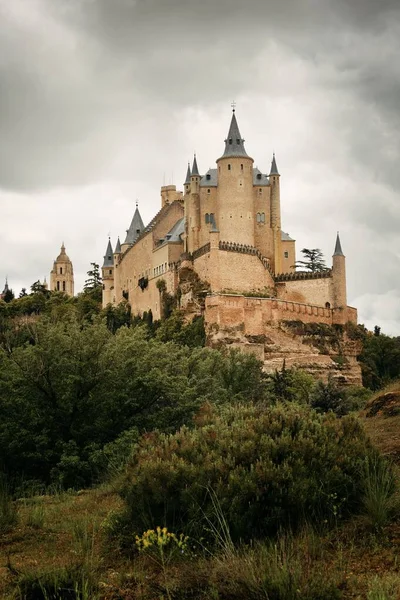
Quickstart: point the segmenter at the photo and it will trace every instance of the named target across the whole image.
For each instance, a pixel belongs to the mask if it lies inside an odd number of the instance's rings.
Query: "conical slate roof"
[[[244,140],[241,136],[235,115],[235,111],[233,111],[232,117],[227,139],[225,141],[225,149],[223,157],[246,157],[248,156],[245,150],[244,145]]]
[[[274,152],[272,162],[271,164],[270,175],[279,175],[279,172],[277,166],[275,157],[275,153]]]
[[[126,238],[124,244],[133,244],[144,229],[144,225],[138,208],[136,205],[136,209],[130,226],[127,232]]]
[[[186,184],[190,184],[191,171],[190,167],[190,163],[188,163],[187,173],[186,175],[186,179],[184,183],[186,186]]]
[[[114,261],[112,247],[111,243],[110,238],[109,238],[105,256],[104,257],[103,267],[111,267],[114,265]]]
[[[194,157],[192,169],[191,176],[197,176],[201,175],[199,173],[197,162],[196,155],[195,153]]]
[[[337,234],[335,249],[333,256],[344,256],[341,245],[339,234],[339,231]]]
[[[116,246],[114,252],[116,254],[122,253],[121,252],[121,246],[119,237],[118,237]]]

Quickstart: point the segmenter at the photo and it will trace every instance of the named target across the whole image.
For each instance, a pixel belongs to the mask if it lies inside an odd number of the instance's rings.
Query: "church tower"
[[[254,246],[253,183],[253,159],[247,155],[244,145],[244,140],[241,136],[235,114],[234,108],[227,139],[225,141],[225,149],[223,154],[217,161],[218,168],[217,215],[217,222],[220,233],[220,239],[227,242],[233,242],[244,245]]]
[[[70,296],[74,296],[74,278],[72,262],[66,253],[64,243],[62,244],[60,253],[54,262],[53,267],[50,273],[50,291],[60,291]]]

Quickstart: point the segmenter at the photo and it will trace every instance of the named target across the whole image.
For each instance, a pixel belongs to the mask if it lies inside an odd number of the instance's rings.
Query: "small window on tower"
[[[228,170],[231,170],[231,164],[228,164]]]
[[[286,258],[286,260],[289,256],[289,255],[288,251],[285,251],[284,254],[284,258]]]
[[[256,217],[257,223],[260,223],[261,221],[261,217],[260,213],[257,213]]]
[[[211,175],[209,174],[207,174],[206,177],[207,180],[210,180],[211,179]]]
[[[241,169],[243,172],[243,164],[241,164]]]
[[[208,224],[210,223],[210,216],[207,212],[205,215],[205,223]]]
[[[60,283],[61,282],[57,281],[57,291],[61,290],[60,289]]]
[[[64,293],[66,289],[66,283],[67,282],[63,281],[63,287],[62,285],[63,288]]]
[[[62,267],[60,267],[60,274],[62,274]]]
[[[112,271],[111,268],[109,271],[109,275],[112,275]]]
[[[261,213],[261,222],[264,223],[265,223],[265,213]]]
[[[207,189],[207,194],[210,194],[210,188]]]
[[[232,144],[232,138],[229,138],[229,144]]]

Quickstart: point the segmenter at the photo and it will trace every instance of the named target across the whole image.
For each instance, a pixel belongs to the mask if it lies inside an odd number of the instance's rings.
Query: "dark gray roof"
[[[186,179],[184,183],[185,184],[190,184],[191,171],[190,167],[190,163],[188,163],[187,173],[186,175]]]
[[[119,237],[118,237],[116,246],[114,252],[116,254],[122,253],[121,252],[121,246]]]
[[[194,155],[193,165],[192,167],[191,176],[197,176],[201,175],[199,173],[197,162],[196,155]]]
[[[185,228],[185,218],[183,217],[179,219],[163,239],[159,240],[158,246],[164,245],[168,243],[177,243],[181,242],[181,236],[184,232]]]
[[[130,226],[127,232],[126,238],[124,244],[133,244],[144,229],[144,225],[138,208],[137,206]]]
[[[112,267],[114,264],[113,252],[111,244],[110,238],[109,238],[105,256],[104,257],[103,267]]]
[[[200,183],[200,187],[217,187],[218,183],[218,169],[209,169],[205,175],[201,178]],[[261,187],[269,185],[268,175],[262,173],[258,168],[253,168],[253,185]]]
[[[9,290],[8,281],[7,276],[5,280],[5,285],[3,290],[2,295],[6,294]]]
[[[232,117],[227,139],[225,141],[225,149],[223,157],[246,157],[248,156],[245,150],[244,145],[244,139],[241,137],[236,118],[234,110],[232,116]]]
[[[262,173],[258,168],[253,168],[253,185],[256,186],[268,186],[269,184],[269,180],[267,175]]]
[[[289,234],[283,231],[281,231],[281,240],[284,241],[295,241],[294,239],[289,236]]]
[[[216,169],[209,169],[205,175],[201,178],[200,182],[200,186],[203,187],[217,187],[218,183],[218,170]]]
[[[274,152],[273,157],[271,164],[270,175],[279,175],[279,172],[277,166],[275,157],[275,153]]]
[[[337,235],[335,247],[334,256],[338,255],[340,256],[344,256],[341,246],[340,237],[339,238],[339,233],[338,231]]]

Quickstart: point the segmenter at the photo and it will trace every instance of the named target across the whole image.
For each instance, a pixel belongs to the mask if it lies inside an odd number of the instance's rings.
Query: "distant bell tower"
[[[50,291],[57,291],[62,292],[70,296],[74,296],[74,278],[72,262],[66,253],[64,244],[62,242],[61,251],[53,264],[53,268],[50,273]]]

